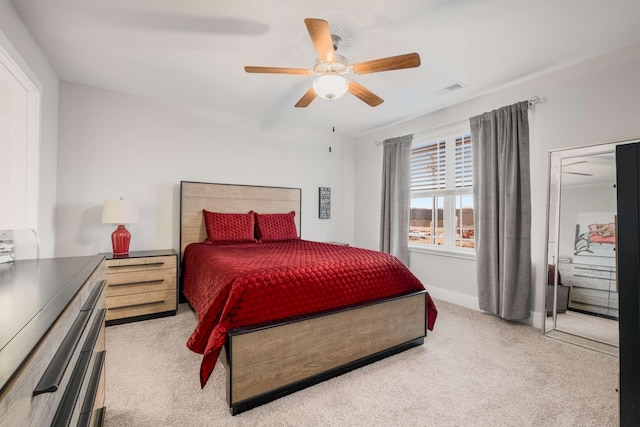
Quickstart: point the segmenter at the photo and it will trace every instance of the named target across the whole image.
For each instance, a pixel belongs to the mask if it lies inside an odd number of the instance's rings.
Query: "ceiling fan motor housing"
[[[329,74],[327,73],[344,74],[349,72],[349,62],[345,56],[335,54],[335,62],[331,63],[327,63],[320,60],[319,58],[317,59],[313,69],[314,74],[320,75]]]
[[[337,51],[340,43],[342,40],[340,36],[333,34],[332,33],[331,38],[334,51]]]

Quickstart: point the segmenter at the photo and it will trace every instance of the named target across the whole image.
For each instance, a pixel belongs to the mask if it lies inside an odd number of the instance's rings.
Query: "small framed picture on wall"
[[[319,187],[319,219],[330,219],[331,213],[331,191],[330,187]]]

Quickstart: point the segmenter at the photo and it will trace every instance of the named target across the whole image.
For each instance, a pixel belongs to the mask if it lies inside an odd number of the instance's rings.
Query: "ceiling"
[[[640,41],[637,19],[640,15],[640,0],[557,0],[527,1],[499,0],[314,0],[180,0],[12,0],[17,11],[61,80],[139,95],[169,103],[228,123],[251,124],[270,129],[302,128],[345,135],[355,137],[466,100],[528,77]],[[306,17],[327,19],[333,32],[343,37],[339,52],[353,63],[412,52],[421,54],[421,67],[352,77],[386,101],[373,109],[350,94],[336,100],[316,99],[307,109],[293,107],[311,85],[313,76],[244,73],[244,65],[312,68],[317,55],[303,21]],[[466,87],[450,93],[443,89],[459,81]]]
[[[605,153],[586,155],[588,156],[571,157],[562,159],[562,186],[577,186],[607,183],[613,185],[616,181],[615,151]]]

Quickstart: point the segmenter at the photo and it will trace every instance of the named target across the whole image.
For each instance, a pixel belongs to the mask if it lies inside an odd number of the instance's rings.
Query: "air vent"
[[[459,82],[457,82],[453,84],[444,88],[444,90],[448,92],[452,92],[463,88],[467,86]]]

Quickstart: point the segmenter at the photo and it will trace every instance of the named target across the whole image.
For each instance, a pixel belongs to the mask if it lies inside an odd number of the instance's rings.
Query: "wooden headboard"
[[[214,212],[229,213],[245,213],[252,210],[258,213],[284,213],[296,211],[295,220],[299,235],[301,231],[301,188],[294,188],[272,187],[208,183],[181,181],[180,214],[180,251],[181,259],[186,245],[196,242],[204,242],[206,235],[202,209]]]

